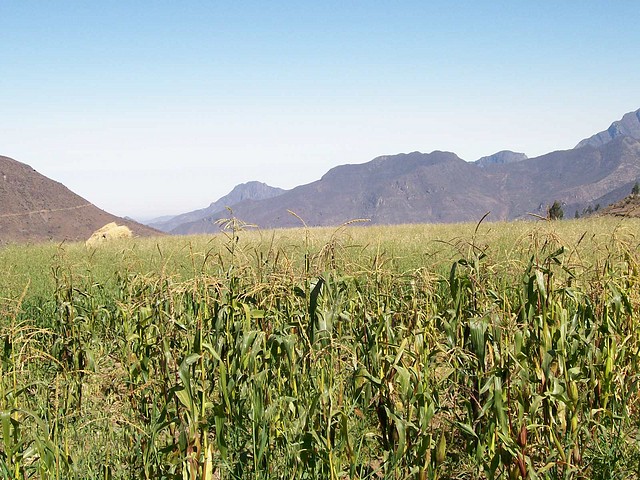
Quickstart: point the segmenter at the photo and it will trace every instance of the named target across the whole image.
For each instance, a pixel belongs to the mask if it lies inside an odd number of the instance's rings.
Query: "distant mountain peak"
[[[485,167],[491,165],[504,164],[513,163],[528,159],[527,155],[523,153],[510,151],[511,150],[503,150],[488,156],[485,156],[472,163],[474,163],[481,167]]]
[[[195,222],[207,217],[213,213],[223,210],[227,207],[231,207],[245,201],[256,201],[263,200],[277,196],[285,192],[283,189],[269,186],[265,183],[257,181],[250,181],[235,186],[228,194],[213,202],[207,207],[164,219],[148,224],[152,227],[165,232],[170,232],[181,224]]]
[[[276,187],[272,187],[263,182],[255,181],[249,181],[237,185],[225,196],[211,203],[209,207],[219,208],[221,202],[224,203],[228,203],[223,207],[231,206],[244,200],[260,200],[265,198],[269,198],[285,191],[284,190]]]
[[[598,133],[588,138],[581,141],[577,144],[576,148],[580,148],[586,146],[598,147],[610,142],[612,140],[621,136],[628,136],[640,141],[640,109],[636,110],[636,111],[627,113],[619,120],[613,122],[608,129]]]

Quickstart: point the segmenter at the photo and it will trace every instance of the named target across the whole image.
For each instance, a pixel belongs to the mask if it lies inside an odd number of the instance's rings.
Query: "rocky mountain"
[[[94,231],[108,223],[113,222],[128,226],[135,235],[143,236],[156,235],[161,233],[146,226],[114,216],[98,208],[85,199],[72,192],[63,185],[42,175],[29,166],[4,156],[0,156],[0,243],[27,241],[66,240],[86,240]]]
[[[258,200],[262,200],[278,196],[284,192],[284,190],[276,187],[272,187],[264,183],[252,181],[235,186],[232,191],[218,200],[210,204],[208,207],[190,212],[148,223],[149,226],[165,232],[169,232],[181,225],[196,222],[224,210],[228,207],[232,208],[237,204],[244,201]]]
[[[379,157],[365,164],[345,165],[333,168],[318,181],[289,190],[276,197],[260,201],[244,201],[235,205],[233,214],[242,220],[264,228],[300,226],[300,220],[287,211],[293,211],[309,225],[337,225],[353,219],[364,218],[375,224],[477,221],[490,210],[490,220],[508,220],[527,217],[531,213],[544,216],[549,205],[556,200],[560,201],[568,216],[575,210],[581,211],[589,205],[599,203],[606,205],[625,196],[640,177],[640,141],[628,136],[620,136],[601,146],[588,145],[570,150],[553,152],[539,157],[508,163],[468,163],[450,152],[414,153]],[[179,234],[214,232],[218,230],[215,220],[228,217],[228,212],[220,211],[202,219],[177,226],[172,232]]]
[[[427,221],[439,222],[472,220],[485,213],[487,205],[496,210],[501,210],[500,200],[493,197],[492,187],[487,188],[487,182],[476,182],[475,173],[483,174],[483,169],[461,159],[452,153],[436,151],[430,154],[414,153],[379,157],[365,164],[345,165],[333,168],[318,181],[292,189],[276,197],[258,202],[241,202],[234,207],[234,213],[238,218],[263,227],[292,227],[301,225],[301,221],[287,211],[293,211],[309,225],[336,225],[352,219],[361,218],[370,219],[372,223],[407,223]],[[218,212],[199,221],[181,225],[170,233],[180,234],[216,231],[215,219],[227,216],[227,212]],[[461,191],[465,191],[465,195],[457,195]]]
[[[489,165],[502,164],[512,163],[517,162],[528,159],[527,154],[515,152],[507,150],[503,150],[492,155],[483,157],[475,161],[478,166],[485,167]]]
[[[579,142],[576,148],[579,148],[588,145],[598,147],[603,145],[618,137],[628,136],[640,141],[640,109],[634,112],[630,112],[624,115],[621,120],[613,122],[609,128],[590,137]]]

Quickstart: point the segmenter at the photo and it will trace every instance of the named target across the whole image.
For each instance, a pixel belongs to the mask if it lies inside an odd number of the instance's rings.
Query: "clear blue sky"
[[[198,2],[192,1],[45,1],[0,0],[0,153],[28,164],[110,212],[142,218],[179,213],[208,205],[239,183],[255,179],[285,188],[314,181],[332,167],[344,163],[363,163],[379,155],[415,151],[449,150],[470,161],[506,148],[533,156],[574,146],[579,140],[605,128],[628,111],[640,108],[640,64],[638,60],[640,5],[634,1],[345,1]]]

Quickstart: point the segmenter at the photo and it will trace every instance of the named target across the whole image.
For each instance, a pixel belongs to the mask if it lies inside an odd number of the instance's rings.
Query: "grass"
[[[227,478],[637,478],[640,467],[638,373],[639,338],[638,334],[640,221],[597,219],[575,221],[388,226],[354,226],[270,231],[244,230],[235,222],[221,235],[117,241],[93,250],[79,244],[10,246],[0,249],[0,340],[2,344],[0,478]]]

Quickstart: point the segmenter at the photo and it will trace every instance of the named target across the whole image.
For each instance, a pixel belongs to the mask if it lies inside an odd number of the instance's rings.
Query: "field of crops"
[[[505,478],[577,479],[640,478],[640,325],[640,221],[601,219],[555,222],[483,223],[476,225],[369,227],[356,224],[330,229],[253,231],[234,220],[216,237],[173,237],[119,241],[91,249],[79,244],[10,246],[0,249],[0,478],[81,479],[386,479]]]

